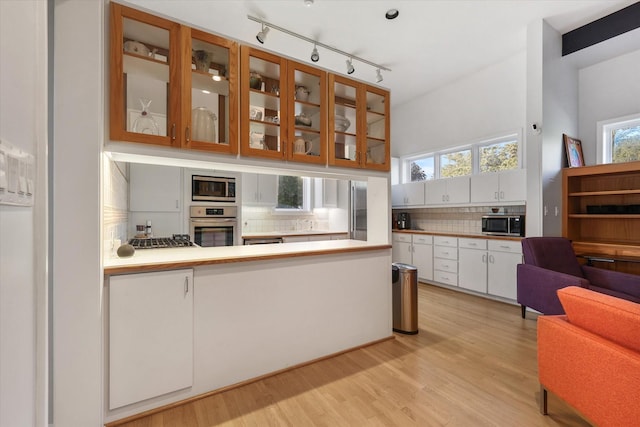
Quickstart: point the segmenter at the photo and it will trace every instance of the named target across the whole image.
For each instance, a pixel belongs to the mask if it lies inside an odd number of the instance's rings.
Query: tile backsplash
[[[526,210],[525,205],[519,206],[505,206],[501,207],[491,206],[457,207],[431,208],[407,209],[393,209],[393,215],[394,219],[398,212],[409,212],[411,220],[411,228],[435,232],[443,232],[471,234],[481,234],[481,219],[483,215],[493,214],[492,209],[499,209],[498,214],[524,215]]]
[[[104,202],[103,213],[104,217],[103,228],[103,238],[105,255],[117,249],[117,242],[127,242],[128,207],[128,164],[120,162],[114,162],[105,156],[103,167],[104,169]]]
[[[242,211],[242,233],[270,232],[279,231],[307,231],[316,230],[329,231],[330,216],[329,209],[317,210],[306,214],[302,213],[290,214],[274,212],[273,208],[265,207],[243,206]]]

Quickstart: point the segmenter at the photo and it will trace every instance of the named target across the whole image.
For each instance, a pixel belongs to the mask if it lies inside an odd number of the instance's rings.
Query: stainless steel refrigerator
[[[350,239],[367,241],[367,181],[350,181]]]

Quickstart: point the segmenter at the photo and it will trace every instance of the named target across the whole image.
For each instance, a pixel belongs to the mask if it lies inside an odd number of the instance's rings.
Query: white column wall
[[[0,426],[30,426],[46,424],[47,401],[46,392],[47,328],[46,305],[47,292],[46,273],[46,202],[47,86],[46,81],[47,41],[47,13],[46,2],[9,0],[0,2],[0,138],[24,151],[34,155],[36,159],[36,187],[33,207],[0,206]]]
[[[102,425],[102,366],[101,305],[102,299],[101,240],[101,151],[104,133],[105,77],[104,30],[106,4],[102,1],[70,0],[57,0],[55,10],[54,119],[53,168],[53,376],[53,413],[55,426],[77,426],[96,427]]]

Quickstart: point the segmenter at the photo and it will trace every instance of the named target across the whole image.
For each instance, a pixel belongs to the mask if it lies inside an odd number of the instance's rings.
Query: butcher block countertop
[[[149,249],[136,250],[133,256],[129,258],[112,257],[104,260],[104,275],[124,274],[184,268],[214,264],[281,259],[295,257],[299,257],[390,249],[392,245],[370,243],[365,241],[351,240],[327,240],[323,241],[299,242],[295,243],[234,246],[204,248],[200,247],[192,247]]]
[[[494,235],[474,234],[466,233],[444,232],[435,232],[422,230],[408,229],[398,230],[400,229],[393,229],[392,232],[395,233],[420,234],[430,235],[437,236],[446,236],[464,238],[477,238],[493,240],[522,241],[522,237],[515,236],[500,236]]]

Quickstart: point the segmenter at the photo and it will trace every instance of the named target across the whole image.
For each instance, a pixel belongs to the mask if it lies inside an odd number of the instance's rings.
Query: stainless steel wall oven
[[[205,247],[233,246],[236,241],[237,219],[237,206],[191,206],[190,211],[190,233],[193,238],[193,242],[197,245]]]

